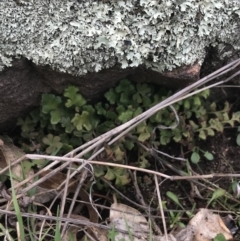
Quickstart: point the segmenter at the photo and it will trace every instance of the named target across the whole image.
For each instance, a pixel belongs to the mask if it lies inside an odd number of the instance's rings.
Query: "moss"
[[[0,50],[1,68],[11,65],[12,57],[24,56],[39,65],[50,65],[53,69],[79,76],[91,72],[111,67],[120,62],[122,68],[133,67],[143,64],[157,71],[170,70],[184,64],[191,64],[197,61],[201,64],[205,56],[205,50],[207,46],[225,43],[231,44],[236,48],[240,48],[240,41],[238,36],[240,23],[240,2],[236,0],[204,0],[200,1],[194,0],[162,0],[137,0],[99,1],[89,0],[85,1],[75,0],[64,1],[54,0],[21,0],[21,5],[17,5],[14,1],[2,0],[0,4],[1,40]]]

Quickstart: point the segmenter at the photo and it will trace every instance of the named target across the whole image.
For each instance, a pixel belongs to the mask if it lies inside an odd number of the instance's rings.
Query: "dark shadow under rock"
[[[79,77],[64,73],[61,73],[54,70],[47,66],[37,66],[27,59],[21,58],[23,59],[15,59],[12,63],[12,67],[6,68],[0,74],[0,132],[6,133],[12,130],[16,124],[17,118],[23,116],[31,110],[40,104],[42,93],[49,93],[51,92],[60,94],[69,84],[74,85],[79,87],[80,91],[86,99],[91,100],[99,99],[108,89],[116,85],[117,82],[124,78],[128,78],[133,81],[142,82],[149,82],[172,88],[181,88],[199,79],[200,66],[196,64],[192,66],[185,66],[170,72],[160,73],[147,69],[143,66],[136,68],[132,68],[122,69],[118,66],[95,73],[89,73],[83,76]]]

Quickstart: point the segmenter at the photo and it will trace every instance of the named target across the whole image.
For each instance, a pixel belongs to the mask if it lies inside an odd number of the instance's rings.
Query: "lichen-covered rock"
[[[0,23],[1,27],[0,38],[0,68],[11,65],[12,57],[24,56],[37,65],[49,65],[52,69],[78,76],[82,76],[89,72],[95,72],[112,67],[118,64],[123,68],[132,67],[143,65],[156,71],[160,72],[173,69],[180,66],[203,62],[206,49],[209,45],[216,46],[220,44],[231,44],[235,49],[240,48],[239,32],[240,20],[240,0],[129,0],[111,0],[107,1],[93,0],[16,0],[0,0]]]

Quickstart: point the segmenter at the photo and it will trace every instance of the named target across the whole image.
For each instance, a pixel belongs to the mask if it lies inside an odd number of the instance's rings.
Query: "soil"
[[[240,218],[238,211],[240,207],[240,199],[233,194],[232,185],[233,181],[239,181],[239,177],[232,177],[231,174],[239,174],[240,170],[239,160],[240,148],[236,142],[237,133],[237,128],[226,128],[223,133],[219,133],[203,142],[203,141],[199,143],[200,148],[205,151],[208,151],[214,154],[214,160],[210,161],[202,157],[199,163],[197,164],[190,163],[194,175],[214,174],[230,174],[230,176],[215,177],[208,179],[198,179],[199,182],[206,186],[202,186],[196,185],[201,196],[196,195],[193,191],[195,184],[186,180],[182,181],[175,181],[165,180],[160,186],[161,195],[163,200],[166,201],[166,206],[168,210],[175,210],[175,213],[184,211],[181,207],[172,201],[166,194],[169,191],[175,194],[178,198],[185,211],[187,210],[191,210],[195,204],[195,212],[200,208],[209,208],[219,212],[220,216],[224,217],[230,212],[234,220],[234,225],[238,225]],[[151,202],[153,206],[158,207],[158,201],[155,188],[154,181],[150,176],[144,176],[140,178],[140,189],[147,202]],[[208,207],[208,202],[214,192],[208,189],[210,187],[214,187],[215,184],[215,189],[220,188],[224,189],[232,195],[234,199],[230,200],[226,197],[221,198],[222,202],[225,198],[225,206],[222,206],[217,200],[212,202]],[[156,162],[154,169],[165,174],[172,175],[179,175],[167,166]],[[179,170],[185,170],[186,172],[185,164],[175,160],[168,160],[167,161],[170,166],[173,166]],[[125,195],[132,199],[135,194],[132,186],[125,191]],[[189,218],[184,212],[181,216],[181,222],[187,225]],[[240,240],[240,234],[237,232],[234,236],[234,240]],[[170,225],[170,220],[167,214],[166,220],[168,223],[168,228]],[[180,156],[180,152],[176,151],[174,156]],[[154,212],[153,215],[160,216],[160,212]],[[144,178],[148,180],[149,184],[144,182]],[[161,221],[158,222],[161,226]],[[211,186],[208,182],[212,183]]]

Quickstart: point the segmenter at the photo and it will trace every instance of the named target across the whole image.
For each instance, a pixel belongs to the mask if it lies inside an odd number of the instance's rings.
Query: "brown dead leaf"
[[[225,225],[219,215],[215,214],[211,211],[207,209],[200,209],[200,210],[190,221],[186,228],[182,230],[178,233],[176,235],[177,240],[182,241],[211,241],[218,235],[216,234],[222,233],[224,236],[226,240],[230,240],[233,238],[230,231],[229,230]]]
[[[136,241],[148,241],[150,238],[150,231],[149,224],[145,217],[137,210],[131,207],[124,204],[117,203],[115,196],[114,197],[114,203],[111,205],[110,216],[111,225],[115,228],[123,230],[127,232],[126,234],[118,232],[119,233],[115,236],[115,240]],[[157,236],[151,235],[152,240],[157,241],[166,241],[166,240],[165,236]],[[170,234],[166,236],[168,236],[168,240],[171,241],[177,241],[173,235]],[[133,235],[133,240],[131,237],[130,237],[129,232]],[[140,236],[140,238],[136,237]],[[118,210],[120,211],[115,211]]]
[[[23,152],[17,147],[11,143],[6,143],[6,141],[4,145],[0,145],[0,167],[3,168],[4,168],[11,164],[18,159],[24,156],[26,154]],[[33,175],[34,173],[32,169],[30,169],[28,173],[23,173],[21,163],[14,165],[11,167],[11,171],[13,178],[13,184],[14,186],[20,182],[20,181]],[[17,189],[20,190],[21,190],[21,188]],[[33,182],[28,182],[31,183]]]
[[[14,161],[20,158],[26,154],[23,152],[17,147],[11,143],[5,143],[4,145],[0,145],[0,152],[3,159],[5,163],[5,167],[12,163]]]
[[[4,144],[3,140],[1,138],[0,140],[0,146],[3,146]]]

